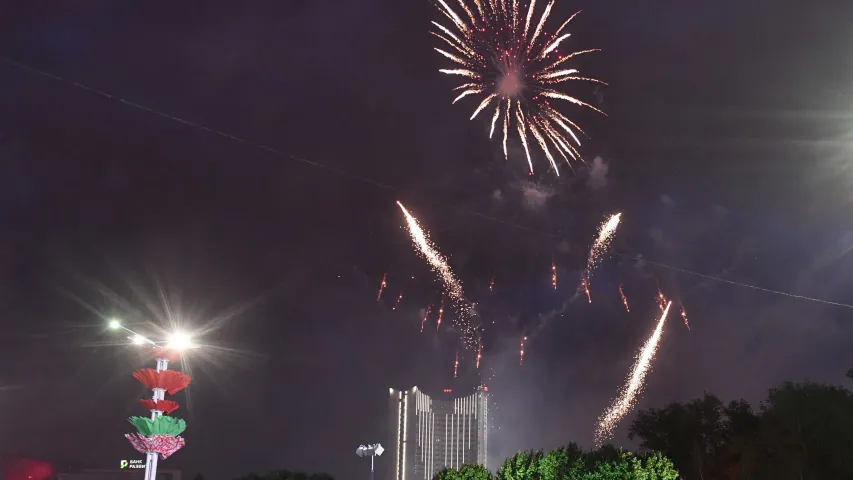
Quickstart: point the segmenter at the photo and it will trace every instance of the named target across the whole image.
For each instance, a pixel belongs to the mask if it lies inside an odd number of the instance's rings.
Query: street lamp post
[[[190,382],[190,377],[179,372],[168,370],[169,363],[178,360],[186,350],[194,347],[190,337],[185,334],[177,332],[170,335],[166,342],[155,342],[123,326],[119,320],[113,319],[108,323],[111,330],[123,330],[133,335],[127,338],[135,345],[150,347],[152,355],[156,362],[156,369],[142,369],[134,373],[134,377],[151,388],[152,396],[150,400],[144,399],[139,401],[151,411],[150,423],[145,430],[135,435],[130,434],[125,436],[137,450],[146,455],[145,472],[144,480],[156,480],[158,457],[165,458],[184,446],[184,439],[178,435],[183,431],[186,425],[184,421],[171,418],[162,418],[164,413],[167,415],[179,407],[174,401],[164,399],[167,389],[171,395],[185,388]],[[154,428],[157,432],[149,431],[162,420],[167,420],[167,424],[173,424],[171,430]],[[139,429],[141,420],[145,424],[149,420],[131,416],[130,421]]]
[[[384,448],[380,444],[376,444],[366,445],[360,445],[358,448],[356,453],[361,457],[370,456],[371,460],[371,467],[370,480],[374,480],[374,457],[379,456],[384,452]]]

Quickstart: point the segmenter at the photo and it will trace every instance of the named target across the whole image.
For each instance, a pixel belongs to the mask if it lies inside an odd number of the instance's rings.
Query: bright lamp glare
[[[111,319],[108,324],[108,327],[113,330],[117,330],[117,329],[121,328],[121,322],[117,319]]]
[[[148,340],[144,337],[138,334],[135,334],[132,338],[131,340],[134,345],[142,345],[148,342]]]
[[[188,349],[193,347],[191,339],[187,334],[176,332],[171,335],[168,341],[167,347],[178,350],[183,350]]]

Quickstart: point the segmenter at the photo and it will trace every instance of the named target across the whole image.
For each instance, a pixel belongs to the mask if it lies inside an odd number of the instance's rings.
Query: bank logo
[[[120,469],[144,469],[145,465],[143,460],[120,460]]]

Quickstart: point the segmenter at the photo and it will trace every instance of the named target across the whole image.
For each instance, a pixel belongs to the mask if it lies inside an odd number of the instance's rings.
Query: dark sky
[[[370,0],[211,2],[21,2],[1,8],[2,56],[69,80],[60,81],[0,62],[0,300],[3,310],[0,450],[111,467],[134,453],[121,435],[132,430],[123,418],[144,412],[134,402],[144,393],[129,375],[144,359],[104,330],[103,316],[118,315],[132,322],[167,321],[166,306],[188,330],[202,329],[205,347],[191,358],[195,380],[179,414],[188,419],[187,448],[162,464],[218,480],[275,468],[330,471],[342,480],[361,478],[368,466],[355,455],[357,444],[387,440],[381,427],[388,387],[451,386],[456,339],[451,331],[419,333],[420,311],[440,298],[439,287],[411,247],[394,201],[400,199],[423,221],[460,276],[487,326],[484,371],[496,401],[494,459],[522,448],[549,448],[572,440],[590,446],[595,420],[619,386],[655,319],[654,284],[683,302],[691,318],[690,332],[673,315],[639,407],[659,406],[710,390],[727,399],[760,400],[768,388],[786,379],[840,382],[853,361],[851,310],[744,288],[636,261],[638,256],[668,265],[805,296],[853,304],[851,291],[853,86],[853,6],[848,1],[694,0],[557,2],[559,17],[584,7],[574,26],[572,47],[605,50],[582,61],[583,70],[611,84],[598,92],[608,118],[582,117],[592,138],[582,153],[601,158],[596,168],[555,179],[540,157],[533,185],[544,203],[532,202],[523,157],[503,159],[482,121],[469,122],[471,103],[450,104],[452,87],[427,31],[438,15],[426,1]],[[593,280],[593,304],[570,301],[597,223],[614,210],[625,213],[614,247],[622,255],[605,261]],[[304,163],[135,108],[128,101],[327,166]],[[475,377],[471,352],[463,352],[459,389]],[[390,272],[386,303],[375,303],[376,288],[384,272]],[[524,367],[517,366],[519,338],[531,334]],[[562,280],[556,293],[549,284],[552,258]],[[617,294],[623,283],[633,312],[624,312]],[[401,289],[406,293],[401,309],[391,312],[392,299]],[[112,99],[76,86],[73,81],[111,93]],[[626,445],[626,418],[614,441]],[[593,89],[583,86],[577,94],[594,100]],[[486,288],[495,274],[496,293]]]

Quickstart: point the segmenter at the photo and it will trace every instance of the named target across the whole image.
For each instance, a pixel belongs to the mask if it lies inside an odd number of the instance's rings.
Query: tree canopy
[[[540,451],[528,451],[520,452],[504,461],[494,477],[485,467],[474,465],[466,465],[458,469],[446,469],[435,475],[434,480],[676,480],[679,476],[671,461],[659,453],[652,453],[636,456],[628,452],[608,446],[589,452],[584,452],[575,444],[568,445],[551,451],[546,454]]]
[[[803,480],[835,478],[853,478],[853,456],[849,455],[853,439],[853,394],[843,388],[806,382],[801,384],[786,383],[769,391],[767,398],[756,412],[745,400],[735,401],[726,404],[708,392],[701,398],[685,403],[673,403],[664,408],[639,411],[630,428],[629,437],[639,439],[642,448],[661,452],[673,461],[685,480],[722,479],[748,479]]]
[[[331,475],[324,473],[318,473],[308,474],[304,472],[293,472],[286,470],[274,470],[262,475],[251,473],[236,480],[335,480]]]

